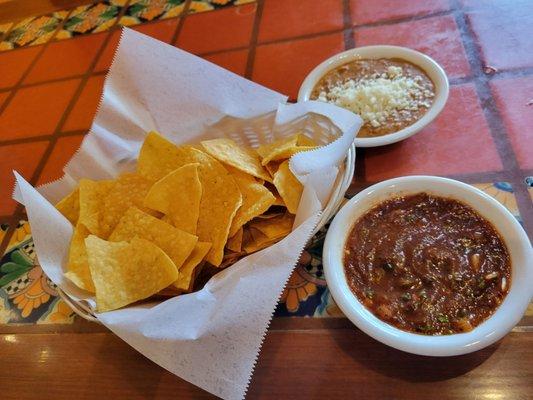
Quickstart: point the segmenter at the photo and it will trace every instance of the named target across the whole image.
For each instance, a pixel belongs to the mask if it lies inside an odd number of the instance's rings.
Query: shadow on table
[[[350,340],[346,340],[346,336],[336,336],[335,340],[341,349],[349,355],[358,363],[386,376],[412,382],[424,382],[441,381],[460,376],[474,369],[486,361],[495,351],[499,347],[500,341],[486,348],[476,352],[459,356],[447,357],[432,357],[416,355],[394,349],[375,340],[359,330],[355,330]]]

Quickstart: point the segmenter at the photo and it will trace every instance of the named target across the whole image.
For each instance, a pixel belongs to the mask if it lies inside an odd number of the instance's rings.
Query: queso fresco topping
[[[365,123],[359,132],[358,137],[371,137],[380,136],[398,131],[412,124],[422,117],[431,106],[435,95],[433,82],[420,68],[406,61],[398,59],[364,59],[350,62],[335,69],[326,74],[315,87],[310,98],[332,103],[359,114]]]
[[[344,268],[348,283],[352,291],[366,307],[380,319],[400,329],[426,335],[441,335],[470,331],[491,315],[502,302],[509,290],[511,270],[508,250],[493,226],[470,207],[455,200],[420,193],[391,199],[376,206],[357,220],[350,233],[345,248]]]

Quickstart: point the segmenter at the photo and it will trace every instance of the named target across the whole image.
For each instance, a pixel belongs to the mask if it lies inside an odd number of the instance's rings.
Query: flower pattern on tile
[[[5,253],[0,262],[0,323],[72,323],[73,312],[58,296],[56,285],[46,277],[36,259],[34,245],[29,225],[26,221],[21,221],[15,229]]]
[[[116,23],[117,17],[125,2],[112,0],[110,1],[105,1],[89,5],[80,6],[74,9],[68,19],[65,23],[63,28],[57,35],[57,39],[62,39],[71,37],[79,34],[94,33],[105,31],[112,27]]]
[[[120,19],[119,24],[126,26],[130,26],[139,24],[143,22],[169,18],[178,16],[183,12],[185,0],[132,0],[127,9],[124,16]]]
[[[335,302],[329,290],[330,289],[326,289],[322,295],[320,303],[317,307],[313,316],[318,318],[337,317],[335,318],[344,317],[344,315],[338,306]]]
[[[65,12],[57,12],[44,16],[27,18],[16,24],[6,35],[0,45],[0,50],[6,50],[26,46],[41,44],[47,42],[54,34],[62,20],[66,17],[67,13]]]
[[[473,185],[497,200],[508,209],[515,218],[520,222],[522,222],[512,185],[507,182],[497,182],[493,183],[479,183]]]
[[[188,11],[190,13],[195,13],[207,11],[229,6],[233,6],[251,3],[255,2],[257,0],[193,0],[190,4]]]

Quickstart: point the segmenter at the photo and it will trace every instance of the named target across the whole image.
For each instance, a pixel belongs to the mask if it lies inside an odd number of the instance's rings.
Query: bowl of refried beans
[[[405,139],[415,134],[432,122],[443,109],[448,97],[449,87],[448,80],[444,71],[432,58],[414,50],[402,47],[382,45],[357,48],[340,53],[326,60],[315,68],[306,78],[302,84],[298,95],[298,101],[316,100],[331,103],[360,115],[364,122],[354,143],[358,147],[373,147],[394,143]]]

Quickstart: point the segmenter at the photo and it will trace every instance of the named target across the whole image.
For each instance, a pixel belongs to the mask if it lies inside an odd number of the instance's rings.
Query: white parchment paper
[[[65,175],[61,180],[35,189],[16,173],[17,183],[14,197],[26,206],[39,261],[45,273],[71,297],[94,305],[93,296],[77,287],[64,277],[72,226],[52,205],[70,192],[80,178],[103,179],[117,176],[121,172],[133,170],[140,147],[148,130],[157,130],[176,143],[196,142],[207,135],[236,137],[247,144],[261,143],[261,135],[247,129],[208,130],[225,118],[248,119],[276,112],[268,133],[277,136],[295,133],[289,124],[314,113],[328,117],[340,131],[338,139],[329,145],[292,157],[290,167],[305,187],[293,232],[279,243],[247,257],[213,277],[202,290],[158,303],[143,304],[96,315],[102,323],[141,353],[176,375],[222,398],[239,399],[244,397],[269,322],[283,288],[318,220],[338,173],[339,167],[361,124],[361,120],[352,113],[328,104],[313,102],[291,105],[285,104],[286,97],[254,83],[180,50],[133,31],[126,29],[106,81],[102,100],[93,124],[80,149],[64,169]]]

